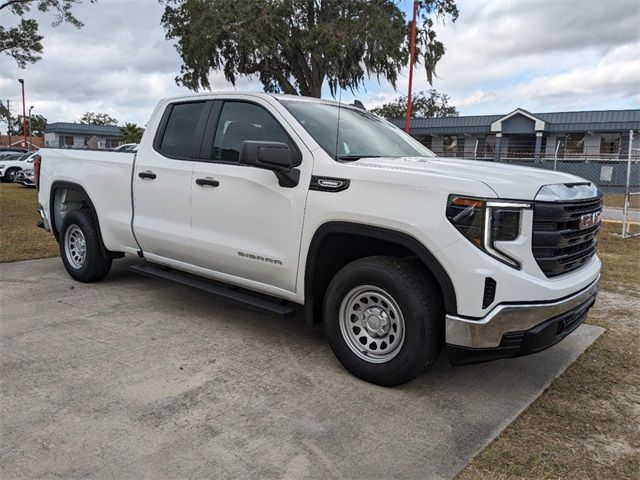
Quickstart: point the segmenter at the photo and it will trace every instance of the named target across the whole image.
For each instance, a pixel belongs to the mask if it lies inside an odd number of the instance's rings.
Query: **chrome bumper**
[[[43,227],[45,231],[49,232],[51,231],[49,222],[46,216],[46,212],[40,205],[37,209],[42,221],[42,227]]]
[[[446,343],[450,345],[472,348],[495,348],[499,346],[505,333],[529,330],[543,322],[568,312],[579,307],[598,293],[600,277],[589,286],[572,296],[557,301],[546,303],[512,304],[499,305],[487,315],[481,319],[473,320],[451,315],[446,315]]]

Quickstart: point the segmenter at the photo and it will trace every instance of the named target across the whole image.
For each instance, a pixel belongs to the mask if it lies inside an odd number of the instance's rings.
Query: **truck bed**
[[[69,183],[80,185],[89,197],[98,216],[104,243],[107,249],[114,251],[133,252],[137,251],[136,243],[131,230],[132,209],[131,186],[131,174],[135,154],[126,152],[54,149],[40,149],[42,159],[40,176],[42,189],[39,197],[48,204],[43,207],[48,209],[51,201],[50,188],[56,183]]]

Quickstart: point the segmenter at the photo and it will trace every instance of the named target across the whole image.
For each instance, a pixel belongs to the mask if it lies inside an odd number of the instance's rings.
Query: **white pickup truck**
[[[473,161],[440,159],[414,139],[382,119],[359,108],[305,97],[234,93],[197,95],[163,100],[155,109],[136,154],[125,153],[42,149],[35,164],[42,224],[58,238],[64,267],[73,278],[83,282],[97,281],[108,275],[113,259],[133,253],[149,261],[133,267],[138,273],[191,285],[257,309],[283,315],[293,314],[295,304],[303,305],[307,322],[323,322],[331,347],[344,366],[356,376],[383,385],[396,385],[412,379],[434,362],[445,345],[454,365],[538,352],[560,341],[583,322],[597,295],[601,264],[596,252],[602,202],[600,192],[586,180],[558,172]]]

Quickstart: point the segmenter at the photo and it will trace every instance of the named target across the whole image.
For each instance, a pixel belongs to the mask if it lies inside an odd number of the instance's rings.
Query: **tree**
[[[9,117],[9,111],[7,107],[7,105],[6,107],[0,98],[0,120],[3,120]]]
[[[439,93],[434,89],[431,89],[426,92],[421,91],[412,96],[411,109],[411,118],[418,118],[443,117],[457,117],[459,114],[457,108],[449,103],[450,98],[447,94]],[[405,118],[407,110],[407,96],[399,96],[391,102],[371,110],[374,113],[388,119],[392,119]]]
[[[81,124],[100,125],[107,125],[114,126],[118,124],[118,120],[105,113],[86,112],[80,119],[79,121]]]
[[[11,135],[11,118],[8,106],[9,105],[5,106],[1,99],[0,102],[0,122],[8,121],[7,122],[7,135]]]
[[[181,74],[175,81],[193,90],[210,87],[209,71],[222,71],[228,81],[234,84],[239,76],[257,76],[267,91],[320,97],[324,81],[328,82],[332,96],[340,88],[358,89],[368,77],[386,78],[395,88],[399,75],[408,62],[411,22],[394,0],[307,0],[253,1],[217,0],[202,1],[180,0],[161,0],[166,4],[162,22],[168,39],[177,39],[176,47],[182,58]],[[436,39],[433,18],[457,20],[458,10],[454,0],[424,0],[419,2],[419,22],[416,38],[416,62],[425,64],[428,82],[432,82],[436,65],[445,52],[444,45]]]
[[[31,115],[31,132],[33,136],[40,136],[44,135],[44,131],[47,125],[47,120],[44,116],[40,115]],[[11,125],[11,135],[23,135],[22,122],[22,115],[18,115],[17,117],[12,118]],[[27,136],[29,133],[29,119],[27,116],[26,126],[26,130]]]
[[[0,51],[14,58],[20,68],[25,68],[27,63],[34,63],[40,59],[43,49],[42,42],[43,36],[38,33],[39,26],[36,20],[23,18],[34,8],[41,12],[54,11],[54,20],[51,25],[55,27],[64,22],[70,23],[80,29],[84,24],[74,16],[72,12],[73,5],[82,2],[78,0],[0,0],[0,12],[10,12],[21,18],[17,26],[11,27],[0,26]],[[97,0],[89,0],[92,4]]]
[[[142,128],[138,126],[134,123],[130,123],[126,122],[124,126],[120,127],[120,131],[121,139],[123,143],[139,143],[142,137],[143,132]]]

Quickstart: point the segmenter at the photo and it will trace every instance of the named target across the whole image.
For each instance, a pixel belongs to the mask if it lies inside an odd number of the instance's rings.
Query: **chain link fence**
[[[603,194],[605,207],[603,213],[604,219],[621,224],[621,233],[624,238],[640,235],[640,132],[630,131],[622,134],[600,135],[597,144],[590,143],[587,136],[576,136],[575,140],[568,136],[556,139],[552,142],[543,137],[523,139],[505,137],[500,139],[493,138],[491,143],[482,138],[461,143],[456,142],[456,137],[446,137],[451,140],[426,145],[440,157],[471,159],[532,167],[569,173],[586,179],[596,184]]]
[[[628,238],[640,236],[640,132],[635,132],[631,131],[630,136],[627,169],[625,192],[625,197],[623,203],[622,238]]]

